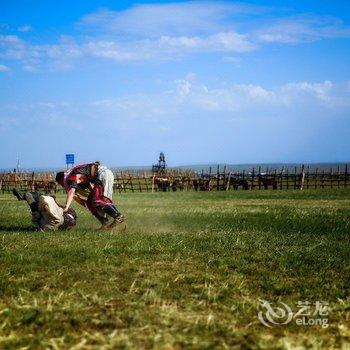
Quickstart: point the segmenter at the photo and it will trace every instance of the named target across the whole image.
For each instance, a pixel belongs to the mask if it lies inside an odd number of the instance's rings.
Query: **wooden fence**
[[[115,177],[115,189],[120,192],[186,191],[194,190],[197,191],[211,191],[215,190],[222,191],[235,190],[290,189],[347,188],[349,184],[348,164],[341,167],[339,165],[334,169],[332,168],[327,171],[316,168],[311,171],[309,166],[302,166],[293,168],[273,169],[252,168],[251,170],[236,171],[223,167],[209,168],[208,172],[203,171],[199,173],[191,170],[171,170],[162,175],[154,175],[150,172],[122,171],[114,173]],[[33,190],[37,189],[47,193],[52,192],[62,191],[62,188],[55,183],[54,177],[55,173],[17,173],[13,174],[3,173],[0,176],[0,193],[11,192],[13,187],[19,190]]]

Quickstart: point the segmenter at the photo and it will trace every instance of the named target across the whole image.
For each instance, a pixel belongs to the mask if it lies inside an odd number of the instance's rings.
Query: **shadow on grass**
[[[16,232],[31,233],[35,233],[36,231],[34,226],[30,226],[26,225],[27,226],[21,226],[17,225],[9,226],[0,225],[0,233],[12,233]]]

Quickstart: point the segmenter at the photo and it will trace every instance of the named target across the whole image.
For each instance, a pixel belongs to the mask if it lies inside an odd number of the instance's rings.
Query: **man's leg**
[[[40,193],[38,192],[29,192],[21,193],[15,188],[13,188],[12,192],[16,197],[19,200],[24,200],[27,202],[31,209],[32,213],[35,212],[37,212],[39,208],[39,201]]]
[[[101,210],[109,216],[113,218],[113,222],[108,227],[113,227],[120,223],[124,221],[124,215],[120,213],[113,203],[113,194],[114,176],[112,171],[106,167],[100,166],[98,172],[98,178],[102,186],[97,189],[96,198],[104,204],[100,204]]]
[[[92,213],[92,215],[96,217],[101,224],[102,226],[102,228],[107,226],[108,222],[108,218],[104,215],[104,212],[101,212],[97,206],[96,206],[94,201],[90,198],[88,198],[87,203],[86,202],[88,210]]]
[[[108,215],[113,218],[113,221],[110,226],[112,227],[124,221],[124,217],[113,204],[108,204],[110,205],[106,205],[100,209]]]
[[[114,176],[112,171],[106,167],[100,165],[98,168],[97,176],[98,180],[102,185],[103,190],[101,194],[105,197],[109,198],[112,202],[113,198],[113,194]]]
[[[27,201],[28,205],[29,205],[32,212],[32,213],[40,211],[39,210],[39,201],[37,196],[36,193],[28,192],[27,192],[23,195],[23,199]]]
[[[118,224],[123,222],[125,218],[124,217],[113,204],[108,204],[104,205],[100,205],[94,206],[92,208],[88,206],[89,209],[92,214],[99,220],[102,225],[101,229],[108,228],[112,228],[116,226]],[[107,216],[111,217],[113,220],[108,226],[108,217]]]
[[[24,195],[19,192],[16,188],[13,188],[12,192],[14,196],[17,196],[15,197],[19,200],[24,200]]]
[[[119,223],[124,221],[124,217],[117,209],[113,204],[112,200],[111,200],[103,195],[103,185],[96,183],[93,188],[87,201],[87,205],[92,214],[100,221],[103,226],[106,226],[108,222],[108,218],[105,216],[109,216],[113,218],[113,222],[110,226],[112,227]]]
[[[25,200],[28,204],[31,210],[32,218],[32,223],[40,229],[41,228],[40,223],[41,215],[39,209],[39,201],[40,193],[38,192],[28,192],[21,194],[18,193],[20,192],[17,192],[20,196],[19,200]],[[15,194],[15,191],[12,192]]]

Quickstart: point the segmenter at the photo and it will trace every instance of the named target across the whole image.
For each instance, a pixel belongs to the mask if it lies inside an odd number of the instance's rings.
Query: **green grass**
[[[127,232],[96,232],[97,222],[88,211],[76,206],[79,216],[78,226],[70,232],[30,232],[29,208],[9,195],[0,195],[0,349],[30,348],[75,349],[103,348],[210,349],[295,349],[334,349],[350,347],[350,191],[336,189],[315,191],[247,191],[200,193],[138,193],[117,195],[115,199],[127,219]],[[275,302],[280,300],[292,306],[299,300],[313,302],[320,300],[329,301],[329,327],[309,326],[298,326],[294,323],[267,328],[257,320],[259,298]]]

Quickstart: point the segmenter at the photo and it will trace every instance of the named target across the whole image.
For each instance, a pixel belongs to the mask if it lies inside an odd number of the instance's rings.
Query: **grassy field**
[[[30,232],[29,207],[9,195],[0,195],[0,349],[30,348],[75,349],[103,348],[158,349],[342,349],[350,349],[350,190],[248,191],[201,193],[148,193],[123,194],[116,196],[116,201],[127,218],[127,232],[96,232],[97,222],[86,210],[78,208],[79,220],[77,227],[69,232],[38,233]],[[282,301],[296,310],[296,301],[328,301],[329,327],[301,326],[293,322],[268,328],[258,321],[259,298],[273,302]]]

